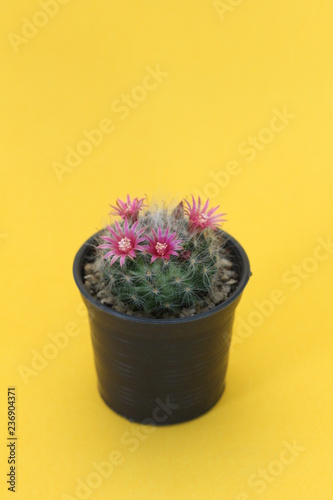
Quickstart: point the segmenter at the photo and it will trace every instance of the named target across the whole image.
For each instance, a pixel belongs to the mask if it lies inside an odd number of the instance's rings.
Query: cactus
[[[222,301],[237,282],[232,278],[237,276],[231,269],[232,265],[228,259],[224,245],[226,240],[223,231],[218,227],[224,214],[214,215],[217,207],[208,211],[208,200],[202,207],[200,197],[197,202],[192,198],[192,205],[187,201],[179,203],[175,209],[153,207],[140,214],[144,206],[143,201],[136,198],[132,201],[128,196],[126,202],[117,201],[117,214],[123,219],[106,228],[102,233],[96,247],[95,263],[87,265],[87,272],[93,269],[100,279],[97,296],[103,302],[122,312],[157,318],[184,316],[187,310],[192,314],[202,310],[204,304],[209,308]],[[85,277],[87,287],[91,289],[96,278],[92,279],[91,274]]]

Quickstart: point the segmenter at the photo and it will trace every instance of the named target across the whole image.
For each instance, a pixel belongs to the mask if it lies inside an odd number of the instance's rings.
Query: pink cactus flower
[[[182,250],[181,240],[176,239],[177,237],[176,231],[169,235],[169,227],[167,227],[164,234],[159,226],[157,234],[154,229],[151,229],[152,233],[152,237],[145,236],[149,243],[150,244],[145,246],[145,250],[152,256],[151,261],[152,262],[159,258],[169,260],[171,255],[178,256],[177,250]]]
[[[146,198],[139,199],[135,197],[132,201],[129,195],[127,195],[127,200],[123,201],[118,198],[116,202],[116,206],[109,205],[114,210],[109,213],[112,215],[119,215],[123,219],[129,219],[133,222],[135,222],[141,209],[146,206],[148,206],[143,203]]]
[[[207,211],[209,203],[209,200],[206,201],[203,207],[201,207],[201,199],[199,196],[197,203],[192,194],[192,205],[186,200],[184,200],[186,204],[184,209],[185,213],[189,216],[189,220],[190,228],[194,230],[202,230],[209,227],[215,230],[225,220],[222,216],[227,214],[223,213],[213,215],[219,207],[218,206]]]
[[[125,219],[124,228],[121,227],[118,222],[115,222],[116,230],[109,226],[107,228],[111,234],[111,236],[102,236],[102,239],[107,242],[100,245],[96,248],[107,249],[111,250],[104,255],[105,259],[112,256],[110,264],[112,266],[117,259],[120,258],[120,266],[122,267],[127,256],[131,259],[136,258],[136,250],[141,251],[145,248],[139,244],[147,238],[139,236],[145,231],[145,228],[137,230],[138,221],[136,222],[129,228],[128,221],[129,220]]]

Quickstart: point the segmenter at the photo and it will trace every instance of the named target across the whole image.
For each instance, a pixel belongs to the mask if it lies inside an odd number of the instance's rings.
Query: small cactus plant
[[[85,265],[85,284],[92,295],[96,295],[101,302],[120,312],[144,317],[165,318],[190,316],[207,310],[224,301],[237,285],[237,274],[232,268],[232,263],[225,248],[226,234],[219,228],[225,214],[216,214],[218,207],[209,209],[209,200],[202,204],[201,199],[181,202],[172,210],[167,208],[149,207],[140,199],[127,197],[126,202],[118,199],[111,214],[120,217],[120,221],[108,226],[101,233],[95,248],[94,260]]]

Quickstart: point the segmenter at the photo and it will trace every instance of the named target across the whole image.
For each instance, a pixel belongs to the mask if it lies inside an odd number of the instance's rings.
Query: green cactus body
[[[170,227],[172,231],[176,231],[182,242],[182,250],[179,256],[171,256],[169,260],[161,259],[151,262],[151,255],[141,251],[134,260],[127,259],[122,267],[118,261],[111,266],[107,259],[103,261],[103,279],[112,294],[125,304],[129,305],[132,311],[141,311],[145,314],[159,318],[166,313],[178,313],[183,308],[190,308],[209,294],[220,269],[223,255],[223,233],[209,228],[199,233],[191,233],[188,229],[184,217],[176,219],[165,210],[157,217],[149,213],[140,220],[140,227],[150,226],[157,230],[157,226]],[[106,251],[99,255],[102,259]]]
[[[215,209],[208,210],[208,200],[203,207],[200,199],[191,206],[188,201],[185,209],[182,201],[173,211],[166,208],[153,207],[140,214],[140,210],[145,206],[142,199],[127,197],[126,203],[118,199],[112,214],[121,216],[122,220],[102,231],[96,246],[94,261],[86,265],[85,283],[88,290],[102,302],[114,308],[118,311],[145,317],[168,318],[192,315],[211,308],[225,300],[237,281],[237,275],[232,269],[232,264],[225,249],[226,235],[218,226],[224,214],[214,215]]]

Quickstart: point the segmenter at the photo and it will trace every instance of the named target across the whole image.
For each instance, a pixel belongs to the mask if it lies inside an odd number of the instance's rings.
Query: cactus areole
[[[99,390],[104,401],[116,412],[132,421],[155,425],[163,425],[190,420],[204,413],[217,403],[224,390],[230,342],[235,310],[251,274],[248,258],[240,244],[220,227],[224,214],[215,214],[218,207],[209,209],[208,201],[203,204],[200,199],[182,202],[173,209],[150,207],[141,199],[127,197],[126,202],[118,199],[112,213],[120,218],[94,235],[82,245],[75,257],[73,270],[76,283],[88,310]]]

